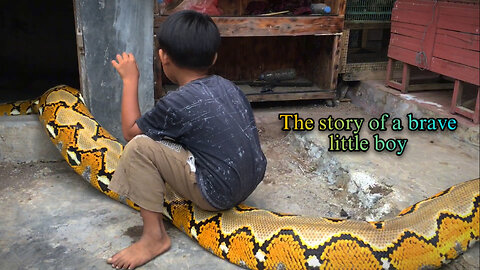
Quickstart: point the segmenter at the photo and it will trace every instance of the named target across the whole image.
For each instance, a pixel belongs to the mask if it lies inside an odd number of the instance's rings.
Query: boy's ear
[[[169,62],[169,58],[165,51],[163,49],[159,49],[158,54],[159,52],[160,62],[163,64],[165,64]]]
[[[218,53],[215,53],[214,58],[211,65],[212,66],[215,64],[218,57]]]

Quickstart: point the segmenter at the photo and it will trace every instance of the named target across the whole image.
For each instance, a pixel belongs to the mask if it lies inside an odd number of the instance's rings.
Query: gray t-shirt
[[[202,193],[211,205],[219,209],[229,209],[244,200],[249,196],[264,177],[267,161],[261,149],[254,117],[249,103],[240,89],[231,82],[219,76],[215,75],[193,81],[168,94],[158,101],[154,108],[137,120],[137,124],[144,134],[155,140],[160,140],[164,137],[168,137],[185,146],[195,157],[196,174]]]

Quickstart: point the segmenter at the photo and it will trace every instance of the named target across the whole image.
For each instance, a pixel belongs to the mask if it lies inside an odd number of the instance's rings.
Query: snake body
[[[239,205],[229,210],[218,212],[209,212],[201,210],[169,189],[165,197],[164,214],[174,225],[203,247],[219,257],[246,268],[255,269],[422,269],[437,268],[455,258],[479,240],[480,179],[474,179],[452,187],[405,209],[397,217],[384,221],[372,222],[316,217],[309,217],[278,213],[244,205]],[[93,117],[85,105],[79,91],[67,86],[56,86],[36,100],[0,105],[0,115],[38,113],[40,120],[51,140],[74,170],[99,191],[138,210],[138,206],[131,201],[109,190],[108,186],[123,150],[122,144],[105,130]]]

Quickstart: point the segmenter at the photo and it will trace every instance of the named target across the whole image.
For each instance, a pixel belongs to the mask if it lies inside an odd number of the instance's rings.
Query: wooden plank
[[[459,105],[460,106],[455,107],[455,113],[460,114],[468,118],[472,119],[473,117],[474,111],[470,109]]]
[[[275,94],[296,93],[300,93],[317,92],[321,91],[322,92],[328,92],[332,90],[328,90],[322,89],[320,87],[315,85],[311,86],[278,86],[273,88],[273,92],[262,93],[263,87],[261,86],[253,86],[246,84],[237,84],[239,83],[235,84],[247,95],[254,94]]]
[[[427,13],[431,13],[433,9],[433,5],[434,5],[433,1],[396,1],[394,5],[393,9],[400,10],[407,10],[420,12]]]
[[[473,121],[476,125],[477,124],[480,122],[480,87],[478,87],[477,90],[477,96],[474,109]]]
[[[454,85],[454,83],[423,83],[421,84],[415,84],[409,85],[408,90],[409,91],[415,91],[434,90],[449,89],[453,89]]]
[[[471,4],[477,4],[478,6],[479,2],[478,0],[456,0],[456,1],[451,4],[455,4],[460,3]]]
[[[436,41],[437,43],[447,45],[454,47],[461,48],[478,52],[480,49],[480,36],[478,35],[463,33],[442,29],[437,29]]]
[[[463,85],[460,80],[455,80],[454,89],[452,97],[452,101],[450,109],[451,114],[455,113],[457,107],[460,102],[461,104],[461,99],[463,91]]]
[[[400,22],[392,22],[391,27],[391,33],[397,34],[415,38],[421,40],[419,39],[423,39],[426,30],[427,30],[426,26],[417,25],[404,23]]]
[[[429,12],[422,12],[410,10],[406,10],[394,9],[392,11],[391,21],[393,22],[394,21],[407,23],[419,25],[428,25],[431,23],[432,19],[432,14],[433,10]]]
[[[347,0],[336,0],[338,13],[336,13],[340,16],[344,16],[346,11],[346,6]]]
[[[468,17],[463,17],[457,14],[439,14],[438,19],[438,23],[437,27],[443,29],[451,30],[461,32],[474,34],[479,35],[480,31],[479,20],[474,18]]]
[[[289,36],[331,34],[341,34],[343,26],[343,18],[335,16],[311,16],[307,17],[255,17],[255,19],[238,17],[217,17],[213,19],[219,27],[220,32],[224,37],[231,36]]]
[[[454,62],[472,67],[479,69],[480,67],[480,53],[477,51],[468,50],[464,49],[443,44],[436,44],[433,52],[433,56]]]
[[[338,50],[332,50],[335,46],[336,39],[331,36],[327,36],[323,37],[318,37],[310,42],[307,46],[308,50],[316,52],[310,55],[307,60],[310,64],[312,74],[313,82],[322,89],[332,89],[331,86],[332,80],[337,78],[332,77],[338,67],[339,62],[335,63],[335,55]]]
[[[407,49],[395,46],[390,46],[389,49],[388,53],[388,57],[410,64],[410,65],[417,66],[416,60],[416,56],[417,52],[416,51],[412,51]]]
[[[387,86],[388,86],[395,89],[400,90],[402,93],[403,91],[403,87],[402,83],[399,83],[395,81],[391,80],[386,82]]]
[[[391,58],[388,59],[386,74],[386,78],[385,80],[386,86],[392,80],[393,76],[393,68],[394,60]]]
[[[446,60],[435,57],[434,56],[431,62],[430,70],[434,72],[460,80],[476,85],[480,85],[480,80],[478,75],[480,70],[472,67],[467,66]]]
[[[317,91],[319,92],[314,92],[292,93],[287,93],[277,94],[273,93],[269,94],[252,94],[246,95],[247,99],[251,102],[279,101],[300,100],[330,99],[334,99],[336,95],[334,91],[327,91],[323,92]]]
[[[410,76],[411,72],[410,71],[410,67],[407,63],[403,63],[402,78],[402,85],[401,92],[403,93],[407,93],[409,89],[410,83]]]
[[[341,46],[340,65],[340,73],[344,73],[347,65],[348,44],[349,43],[350,29],[344,29],[343,33],[341,37],[340,46]]]
[[[340,45],[341,40],[340,36],[335,36],[333,39],[332,56],[331,61],[331,65],[332,71],[331,69],[330,84],[328,88],[329,89],[335,89],[337,86],[338,77],[340,65],[340,61],[341,43]]]
[[[290,17],[212,17],[218,28],[222,37],[238,37],[261,36],[290,36],[313,35],[332,35],[336,34],[340,35],[342,33],[344,20],[343,16],[294,16]],[[163,21],[166,20],[167,16],[157,16],[154,20],[154,27],[158,28]]]
[[[422,40],[401,35],[396,34],[392,34],[391,37],[390,41],[390,45],[399,47],[407,49],[413,51],[417,52],[422,51],[422,45],[421,47]]]
[[[474,23],[472,24],[477,24],[480,19],[479,9],[479,5],[462,4],[456,3],[455,4],[449,3],[445,3],[441,2],[438,7],[440,15],[443,15],[447,17],[451,17],[453,16],[461,18],[465,20],[466,21],[470,21]]]
[[[325,90],[316,85],[310,86],[298,87],[282,86],[274,87],[272,92],[263,93],[261,92],[263,88],[259,86],[252,86],[245,84],[237,84],[238,86],[245,94],[250,101],[264,101],[287,100],[316,99],[335,99],[335,90]]]

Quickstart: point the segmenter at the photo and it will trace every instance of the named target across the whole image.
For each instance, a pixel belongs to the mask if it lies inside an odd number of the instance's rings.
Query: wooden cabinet
[[[345,0],[325,0],[326,4],[332,7],[332,15],[284,16],[244,16],[243,12],[249,1],[243,0],[219,0],[219,6],[223,11],[222,16],[212,18],[219,28],[222,38],[222,42],[217,62],[212,68],[212,72],[235,82],[245,93],[250,101],[285,100],[314,99],[334,99],[337,81],[340,56],[340,38],[343,30],[345,6]],[[256,81],[261,73],[286,68],[295,68],[298,80],[303,82],[307,81],[311,82],[312,86],[282,86],[274,87],[272,92],[262,93],[262,87],[251,83]],[[171,86],[165,76],[156,76],[156,98],[162,97]],[[157,33],[159,26],[168,16],[155,15],[154,30]],[[160,71],[157,60],[155,70]]]
[[[458,0],[454,3],[441,0],[397,0],[392,12],[391,38],[388,53],[389,61],[386,82],[388,86],[398,89],[405,93],[409,91],[424,90],[445,89],[444,84],[416,85],[410,85],[410,67],[413,66],[455,79],[451,108],[451,112],[463,115],[471,119],[477,124],[480,120],[480,22],[480,5],[478,0]],[[474,86],[471,91],[474,98],[473,106],[464,106],[461,101],[464,84],[469,84]],[[403,62],[402,83],[392,80],[391,68],[394,60]]]

